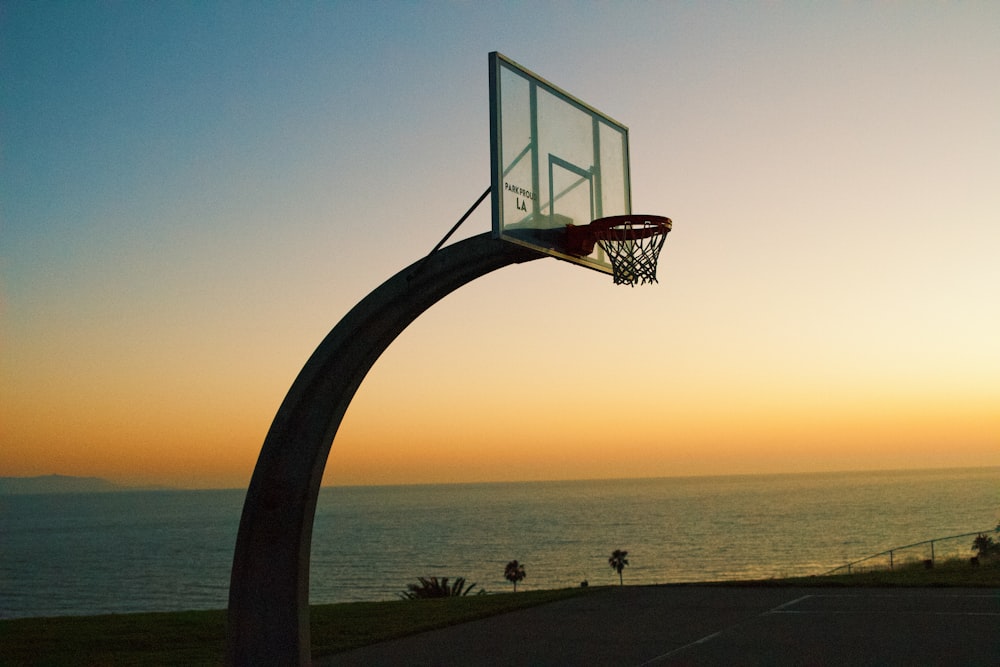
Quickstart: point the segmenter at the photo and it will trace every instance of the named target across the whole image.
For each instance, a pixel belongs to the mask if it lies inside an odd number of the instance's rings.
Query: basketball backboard
[[[603,250],[597,245],[589,255],[578,255],[565,245],[566,225],[586,225],[601,217],[631,214],[628,142],[628,128],[500,54],[494,52],[489,55],[490,77],[493,232],[495,237],[536,249],[544,253],[606,273],[612,273],[612,267]]]

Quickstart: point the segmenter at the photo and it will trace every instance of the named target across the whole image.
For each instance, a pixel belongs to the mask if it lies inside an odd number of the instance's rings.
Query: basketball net
[[[657,283],[656,271],[659,254],[672,227],[671,219],[658,216],[616,216],[609,225],[591,225],[593,238],[598,246],[604,250],[611,264],[614,283],[632,285]]]

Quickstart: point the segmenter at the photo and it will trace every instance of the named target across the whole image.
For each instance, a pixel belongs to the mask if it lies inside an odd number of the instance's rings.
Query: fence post
[[[890,561],[890,571],[894,570],[894,568],[893,549],[889,551]]]

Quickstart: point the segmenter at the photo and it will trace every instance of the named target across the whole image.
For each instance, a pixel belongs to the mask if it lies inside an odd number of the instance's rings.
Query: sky
[[[615,287],[609,276],[550,258],[502,269],[461,288],[417,319],[385,352],[362,383],[333,443],[323,484],[388,484],[707,475],[1000,465],[1000,2],[572,2],[545,3],[385,2],[272,3],[8,2],[0,13],[0,476],[78,475],[189,488],[246,486],[270,422],[297,373],[327,332],[368,292],[429,252],[490,183],[488,52],[497,50],[629,127],[633,210],[673,218],[654,287]],[[480,206],[454,239],[490,231],[490,206]]]

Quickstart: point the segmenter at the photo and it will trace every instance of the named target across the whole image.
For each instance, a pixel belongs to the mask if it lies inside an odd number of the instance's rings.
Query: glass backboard
[[[631,214],[628,144],[629,129],[497,52],[489,54],[490,77],[493,231],[495,237],[534,248],[544,253],[607,273],[612,273],[611,265],[599,246],[587,256],[576,255],[565,245],[566,225],[586,225],[600,217]]]

